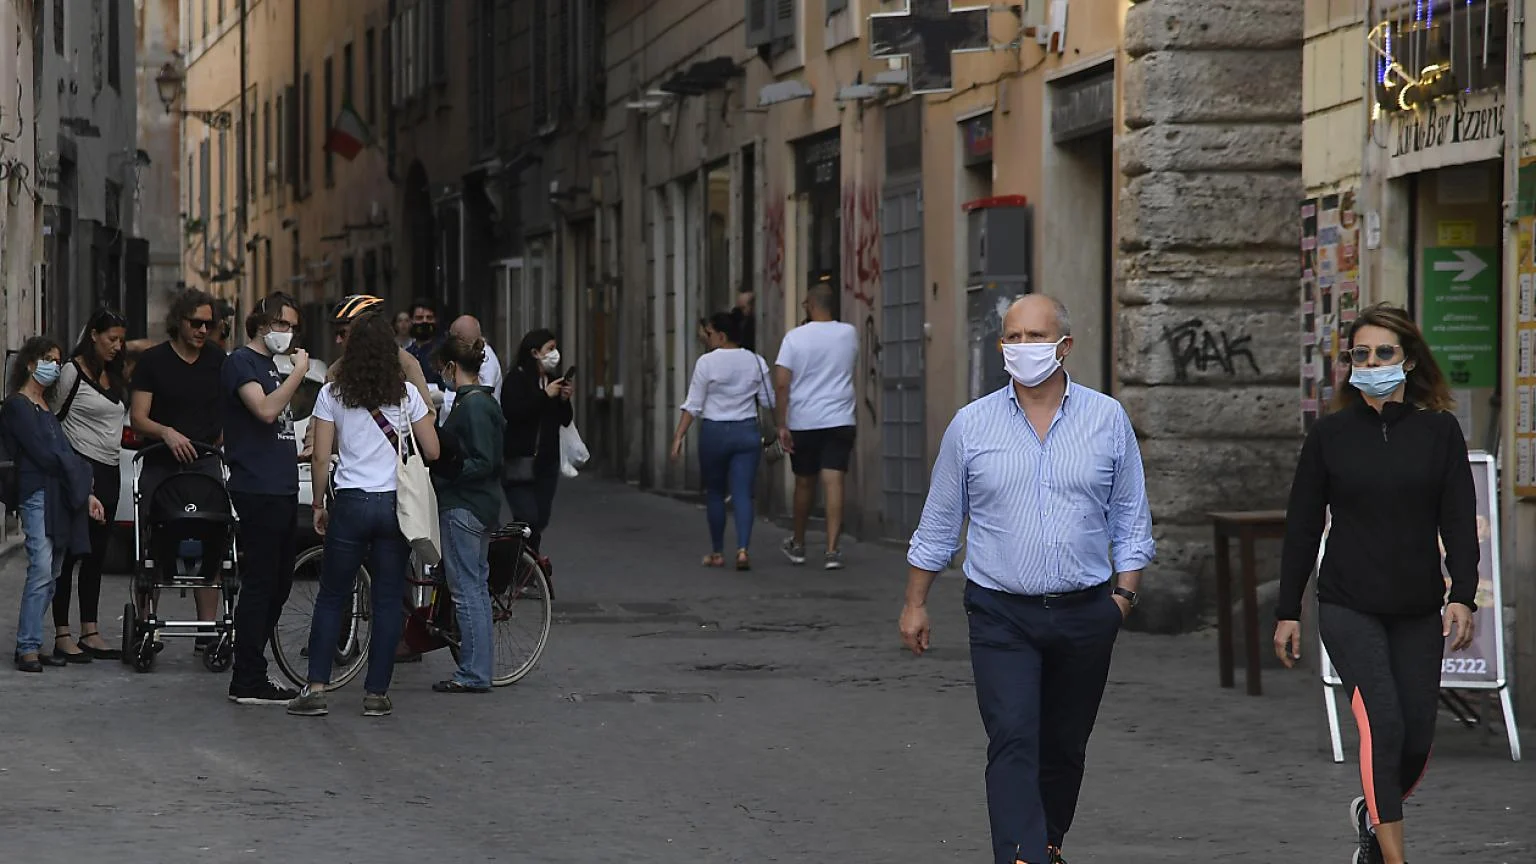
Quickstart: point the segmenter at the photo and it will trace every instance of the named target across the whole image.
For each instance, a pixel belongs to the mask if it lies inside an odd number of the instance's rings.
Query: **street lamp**
[[[155,79],[158,94],[167,114],[171,113],[174,105],[183,93],[185,78],[173,62],[167,62],[162,67]],[[230,129],[233,122],[229,111],[214,111],[177,109],[180,115],[197,118],[211,128],[220,129]]]

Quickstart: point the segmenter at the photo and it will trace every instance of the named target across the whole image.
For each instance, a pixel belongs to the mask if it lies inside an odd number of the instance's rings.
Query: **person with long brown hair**
[[[89,463],[93,477],[93,492],[113,516],[120,498],[120,455],[124,419],[129,411],[123,350],[127,322],[113,310],[102,308],[91,318],[67,362],[62,365],[59,380],[49,393],[49,402],[72,449]],[[110,519],[90,524],[88,553],[66,558],[53,601],[55,636],[54,654],[75,663],[119,658],[119,651],[107,645],[99,629],[98,614],[103,565],[111,537],[111,523]],[[77,578],[81,630],[78,642],[70,632],[71,588]]]
[[[403,625],[409,543],[399,527],[397,505],[397,472],[400,438],[412,433],[425,461],[433,463],[439,456],[439,441],[431,414],[416,387],[408,385],[390,320],[372,311],[350,321],[346,360],[334,381],[323,386],[311,414],[315,430],[312,460],[314,528],[324,539],[323,564],[310,633],[308,684],[286,709],[293,715],[318,716],[328,713],[326,697],[343,616],[359,568],[366,562],[370,574],[373,624],[363,709],[365,716],[383,716],[393,712],[387,693]],[[331,453],[340,454],[332,480]],[[334,483],[334,499],[326,493]]]
[[[1404,864],[1403,802],[1424,775],[1434,737],[1444,641],[1454,633],[1453,652],[1471,645],[1479,560],[1475,490],[1466,444],[1445,380],[1418,327],[1403,309],[1380,304],[1364,308],[1350,325],[1340,363],[1350,369],[1349,383],[1341,387],[1336,410],[1316,422],[1304,441],[1290,496],[1274,640],[1277,656],[1288,669],[1301,655],[1300,613],[1307,582],[1316,560],[1329,513],[1332,521],[1317,581],[1320,634],[1348,694],[1360,735],[1360,766],[1363,794],[1350,803],[1350,822],[1357,835],[1356,864]],[[1450,583],[1448,602],[1442,567],[1441,542]]]

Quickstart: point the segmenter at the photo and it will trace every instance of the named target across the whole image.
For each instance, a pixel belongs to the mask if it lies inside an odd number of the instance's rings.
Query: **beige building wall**
[[[214,0],[206,22],[201,19],[203,4],[190,4],[183,17],[186,82],[183,108],[230,112],[233,116],[221,178],[219,132],[190,117],[183,126],[183,210],[194,220],[203,211],[200,162],[205,141],[211,155],[209,224],[187,232],[184,259],[186,281],[234,301],[242,313],[268,291],[285,290],[305,305],[332,302],[342,295],[346,260],[352,260],[354,290],[364,289],[364,256],[374,253],[379,281],[390,278],[390,232],[397,201],[388,181],[384,147],[368,147],[351,162],[333,155],[328,177],[325,137],[342,104],[347,50],[350,45],[355,103],[365,100],[371,76],[379,131],[388,106],[385,54],[388,4],[383,0],[338,3],[300,3],[296,0],[250,0],[247,6],[246,110],[241,118],[239,21],[232,0]],[[243,237],[236,231],[237,196],[243,187],[247,196],[247,225]],[[239,183],[239,139],[250,149],[248,184]],[[331,67],[331,112],[325,112],[325,68]],[[375,41],[373,69],[368,69],[365,43],[371,31]],[[253,115],[257,133],[252,146],[250,136]],[[367,106],[357,106],[367,120]]]

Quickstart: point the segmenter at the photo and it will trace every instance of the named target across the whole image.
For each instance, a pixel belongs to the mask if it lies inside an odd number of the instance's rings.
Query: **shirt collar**
[[[1075,385],[1069,373],[1063,369],[1066,379],[1066,385],[1062,402],[1058,408],[1060,413],[1065,414]],[[1011,378],[1006,389],[1013,412],[1022,412],[1022,407],[1018,401],[1017,392]]]

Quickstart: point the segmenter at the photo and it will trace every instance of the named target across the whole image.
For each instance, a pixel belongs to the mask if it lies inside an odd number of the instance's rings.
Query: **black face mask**
[[[431,340],[435,336],[436,330],[436,325],[432,323],[414,323],[411,327],[411,334],[414,339],[423,342]]]

